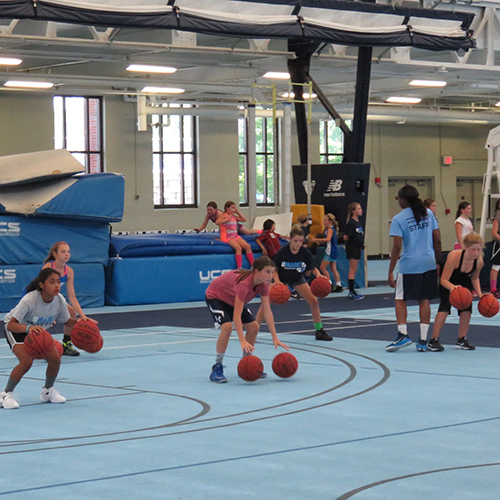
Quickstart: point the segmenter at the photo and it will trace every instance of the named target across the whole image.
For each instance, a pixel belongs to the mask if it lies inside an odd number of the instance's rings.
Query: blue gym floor
[[[269,378],[253,383],[244,382],[235,374],[241,351],[234,333],[225,360],[228,384],[213,384],[208,380],[218,332],[212,328],[211,317],[202,303],[141,307],[105,308],[86,312],[100,321],[105,347],[97,354],[84,353],[78,358],[64,357],[57,388],[69,399],[65,405],[42,404],[39,400],[45,369],[44,361],[37,362],[15,391],[22,405],[19,410],[0,410],[2,424],[0,496],[23,499],[141,499],[196,500],[277,499],[361,499],[490,500],[500,498],[500,419],[498,357],[500,344],[498,318],[484,319],[474,312],[469,339],[478,346],[476,351],[457,351],[453,346],[457,332],[457,319],[451,316],[442,335],[446,349],[443,353],[417,353],[413,345],[396,353],[386,353],[384,347],[395,335],[393,298],[388,287],[368,287],[366,300],[353,303],[344,294],[320,300],[326,330],[336,337],[332,342],[316,342],[312,334],[312,321],[303,300],[273,307],[281,340],[289,344],[299,363],[299,370],[291,379],[280,379],[272,373],[271,362],[276,353],[266,329],[259,335],[256,353],[263,361]],[[0,386],[16,363],[5,342],[0,345]],[[409,331],[415,340],[418,329],[416,306],[411,306]]]

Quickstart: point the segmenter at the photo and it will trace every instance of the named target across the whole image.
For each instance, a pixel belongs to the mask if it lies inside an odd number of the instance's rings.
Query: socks
[[[497,287],[497,280],[490,280],[490,291],[492,292],[496,291]]]
[[[426,343],[427,341],[427,337],[429,328],[429,324],[422,324],[421,322],[420,327],[420,340],[424,342],[422,343]]]
[[[250,266],[252,266],[254,261],[254,257],[252,252],[246,254],[248,262],[249,262]]]
[[[399,332],[405,335],[408,335],[407,330],[407,324],[398,324],[397,329],[398,327],[398,332]]]
[[[318,331],[322,329],[322,322],[318,322],[320,323],[314,323],[315,330]]]
[[[18,385],[19,381],[17,381],[9,377],[7,384],[5,388],[5,392],[13,392],[16,386]]]
[[[52,377],[46,376],[45,386],[43,386],[47,389],[53,387],[56,379],[56,377]]]
[[[64,335],[63,338],[63,342],[67,342],[71,341],[71,337],[68,335]]]
[[[236,263],[237,270],[238,268],[239,270],[242,266],[242,255],[235,255]]]
[[[354,279],[348,279],[349,291],[353,293],[355,292],[354,285]]]
[[[222,364],[224,356],[225,353],[216,353],[215,364],[220,363]]]

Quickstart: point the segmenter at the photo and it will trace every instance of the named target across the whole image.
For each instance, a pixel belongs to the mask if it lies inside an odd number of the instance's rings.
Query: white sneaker
[[[0,406],[1,406],[5,409],[16,409],[20,407],[19,403],[13,393],[14,392],[7,392],[3,391],[1,392],[0,393]]]
[[[52,387],[48,389],[44,387],[41,394],[40,398],[42,402],[47,402],[59,404],[64,403],[66,402],[66,398],[65,398],[53,387]]]

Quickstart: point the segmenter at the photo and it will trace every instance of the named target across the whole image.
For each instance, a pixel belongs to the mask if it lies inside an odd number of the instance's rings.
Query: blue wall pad
[[[104,305],[105,293],[105,277],[104,266],[101,264],[71,264],[75,274],[75,290],[77,298],[82,308],[89,307],[99,307]],[[42,265],[2,265],[0,268],[0,312],[8,312],[18,303],[23,294],[23,290],[38,274]],[[66,287],[63,287],[62,293],[67,299]]]
[[[122,220],[124,204],[124,177],[118,174],[108,173],[101,173],[77,176],[73,178],[77,181],[57,194],[37,208],[30,215],[35,216],[71,218],[92,220],[106,222],[118,222]],[[19,187],[19,196],[23,196],[22,189],[27,190],[32,198],[41,184],[36,183]],[[7,213],[6,207],[0,204],[0,212]]]
[[[219,241],[219,233],[204,233],[200,234],[156,234],[134,235],[123,235],[111,236],[110,257],[120,257],[124,258],[133,257],[161,256],[180,255],[234,254],[234,250],[226,243]],[[252,235],[246,235],[241,237],[246,240],[250,245],[253,252],[260,252],[260,248],[255,240],[256,236]],[[282,246],[287,241],[281,240]]]
[[[50,248],[56,241],[65,241],[70,245],[71,251],[70,265],[77,263],[97,263],[106,264],[108,259],[109,245],[109,226],[107,222],[76,220],[55,219],[7,215],[1,215],[0,220],[0,264],[16,265],[21,264],[37,264],[41,267],[43,261],[47,256]]]
[[[204,300],[205,290],[211,281],[225,271],[235,269],[235,260],[234,255],[215,254],[216,255],[197,255],[171,256],[163,258],[153,257],[131,258],[124,259],[118,258],[110,259],[106,275],[106,303],[112,305],[122,305],[185,302]],[[347,277],[348,262],[345,258],[345,252],[344,248],[339,248],[339,256],[338,267],[343,277]],[[364,265],[360,264],[356,278],[356,287],[364,287],[365,272]],[[243,267],[250,268],[248,262],[244,256],[243,261]],[[256,253],[256,258],[261,255]]]

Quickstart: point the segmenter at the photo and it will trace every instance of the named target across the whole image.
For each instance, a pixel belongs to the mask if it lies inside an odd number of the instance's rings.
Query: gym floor
[[[57,388],[69,400],[63,405],[42,404],[39,399],[45,371],[44,361],[37,361],[15,391],[22,405],[18,411],[0,410],[2,419],[0,496],[15,498],[132,499],[298,499],[426,499],[496,499],[500,490],[499,424],[500,420],[498,358],[500,331],[497,318],[484,319],[474,309],[469,340],[478,346],[474,352],[454,349],[458,326],[456,316],[450,316],[441,337],[446,349],[440,353],[418,353],[413,345],[393,354],[383,348],[396,334],[392,291],[384,286],[369,286],[364,301],[350,302],[345,293],[320,300],[325,329],[335,337],[331,343],[315,341],[309,309],[302,299],[273,307],[280,339],[288,344],[299,362],[299,370],[291,379],[281,379],[272,374],[271,361],[277,353],[264,326],[254,353],[263,360],[269,378],[251,384],[238,378],[236,368],[241,354],[234,333],[224,362],[229,383],[219,385],[208,381],[218,331],[213,329],[209,312],[203,303],[103,308],[85,311],[99,321],[105,347],[97,354],[82,353],[78,358],[64,357]],[[16,361],[5,342],[0,344],[0,378],[7,378]],[[377,271],[385,278],[387,261],[369,263],[369,278],[378,284]],[[417,305],[410,306],[409,333],[416,341],[418,329]]]

